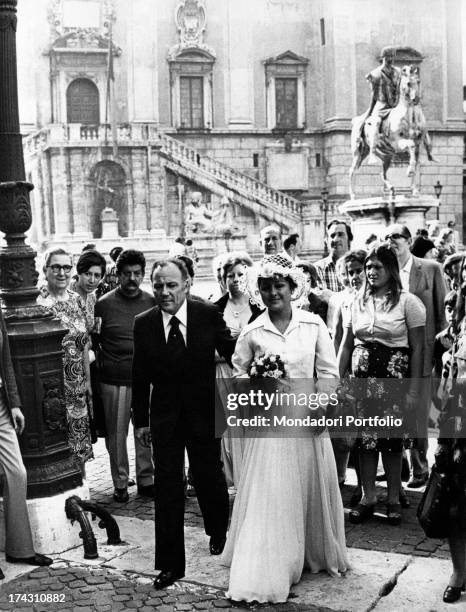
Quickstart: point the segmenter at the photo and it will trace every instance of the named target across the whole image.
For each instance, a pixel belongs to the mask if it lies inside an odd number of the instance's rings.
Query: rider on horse
[[[365,122],[367,129],[368,144],[370,148],[368,162],[370,164],[377,164],[377,159],[375,153],[378,144],[380,127],[383,119],[386,117],[390,109],[396,106],[399,96],[400,70],[392,65],[396,51],[393,47],[384,47],[381,52],[382,60],[382,64],[378,67],[366,75],[366,79],[370,82],[372,89],[372,97],[370,106],[366,114]]]

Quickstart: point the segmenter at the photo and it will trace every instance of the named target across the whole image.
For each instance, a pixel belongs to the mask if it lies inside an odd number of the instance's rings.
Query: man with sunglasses
[[[134,250],[126,250],[121,252],[116,261],[116,270],[120,285],[99,299],[95,308],[96,323],[99,329],[95,339],[97,346],[97,358],[107,433],[106,443],[109,454],[112,477],[115,489],[114,500],[120,503],[128,502],[128,491],[129,469],[127,449],[127,439],[131,410],[132,393],[131,382],[131,373],[133,350],[133,329],[135,316],[153,307],[155,303],[154,297],[139,288],[144,278],[146,261],[143,252]],[[152,451],[135,438],[136,477],[138,494],[152,498],[154,497]]]
[[[397,256],[401,281],[403,289],[412,293],[420,299],[426,308],[426,318],[423,375],[424,380],[421,389],[416,417],[417,422],[418,436],[415,442],[415,446],[411,451],[412,478],[406,485],[410,488],[419,488],[427,482],[429,470],[426,456],[428,445],[427,435],[428,421],[431,405],[431,379],[433,364],[433,351],[436,334],[446,327],[444,315],[444,300],[446,292],[446,286],[440,265],[434,261],[421,259],[412,255],[410,249],[412,242],[411,232],[404,224],[394,224],[388,227],[385,238],[389,240]]]

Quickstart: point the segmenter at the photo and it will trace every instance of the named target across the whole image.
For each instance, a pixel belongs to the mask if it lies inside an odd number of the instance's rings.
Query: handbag
[[[449,536],[451,528],[451,513],[453,502],[451,495],[451,487],[449,474],[440,473],[434,466],[431,471],[429,480],[417,511],[417,517],[421,527],[425,533],[427,537],[443,539]]]

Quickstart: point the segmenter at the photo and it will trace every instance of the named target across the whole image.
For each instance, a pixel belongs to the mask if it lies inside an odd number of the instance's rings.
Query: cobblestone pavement
[[[353,525],[345,520],[347,545],[351,547],[429,557],[449,559],[448,545],[442,540],[435,540],[427,538],[417,522],[416,511],[424,489],[412,490],[405,488],[411,507],[403,510],[403,523],[397,527],[387,525],[385,521],[385,506],[382,502],[378,504],[374,518],[361,525]],[[112,496],[113,492],[108,465],[108,460],[103,443],[99,442],[95,461],[89,464],[88,479],[93,499],[102,504],[114,515],[133,516],[142,519],[153,520],[153,504],[151,500],[138,496],[135,487],[129,487],[130,497],[129,503],[122,505],[114,502]],[[186,525],[202,527],[202,517],[195,497],[187,497],[185,520]],[[343,487],[342,495],[345,508],[349,509],[349,500],[354,490],[354,486],[350,484]],[[379,499],[383,497],[386,491],[385,486],[378,486]],[[354,473],[350,468],[348,472],[348,481],[353,483]],[[229,499],[233,503],[233,496]]]
[[[233,610],[237,612],[240,608],[231,606],[231,602],[225,599],[224,593],[206,586],[186,583],[163,591],[153,590],[151,579],[105,569],[92,569],[60,563],[48,568],[39,568],[6,584],[0,591],[0,611],[14,610],[18,612],[46,612],[67,610],[75,612],[105,612],[125,610],[136,610],[140,612],[162,612],[204,610]],[[289,612],[305,610],[312,612],[326,612],[326,608],[290,603],[272,606],[268,605],[256,606],[262,611],[271,610]],[[52,601],[34,601],[48,598]]]
[[[183,581],[164,591],[155,591],[152,585],[153,577],[114,570],[108,567],[91,568],[82,564],[59,562],[48,568],[38,568],[7,583],[0,587],[0,612],[5,610],[44,612],[54,610],[72,610],[76,612],[104,612],[112,610],[138,610],[142,612],[153,610],[160,612],[221,609],[238,610],[224,596],[223,592],[205,585]],[[447,546],[440,540],[432,540],[425,537],[416,520],[416,509],[421,496],[421,490],[408,491],[411,508],[403,511],[403,523],[398,527],[389,526],[384,522],[384,504],[379,504],[374,518],[362,525],[352,525],[346,520],[347,543],[349,547],[399,553],[423,557],[449,558]],[[88,482],[93,500],[105,506],[112,514],[153,521],[153,501],[137,495],[136,486],[130,487],[130,501],[125,504],[117,504],[112,497],[113,492],[108,463],[108,457],[102,439],[95,447],[96,459],[88,464]],[[291,597],[288,603],[273,606],[260,604],[256,609],[288,612],[302,610],[313,612],[331,612],[330,608],[325,608],[294,603]],[[186,505],[186,525],[202,528],[202,520],[196,498],[188,497]],[[343,488],[343,498],[346,508],[354,487],[349,485]],[[130,464],[134,466],[134,448],[130,443]],[[381,485],[380,495],[385,491]]]

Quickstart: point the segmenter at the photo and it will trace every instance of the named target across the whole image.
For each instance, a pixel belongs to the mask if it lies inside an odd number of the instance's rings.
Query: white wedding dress
[[[221,561],[231,567],[227,597],[238,601],[286,602],[291,585],[299,581],[304,567],[315,573],[324,570],[335,577],[348,568],[345,543],[344,516],[332,446],[329,438],[310,434],[309,437],[285,438],[250,437],[245,440],[242,470],[226,545]],[[239,337],[233,360],[235,376],[243,376],[253,358],[267,352],[279,354],[284,360],[289,378],[311,378],[315,368],[319,378],[337,377],[334,349],[326,328],[320,317],[294,308],[289,328],[282,334],[275,328],[266,312],[245,328]]]

